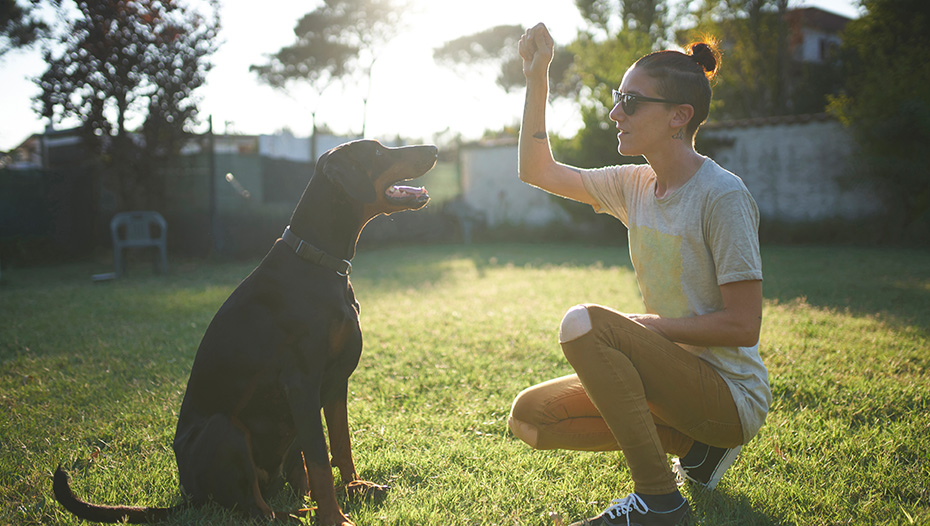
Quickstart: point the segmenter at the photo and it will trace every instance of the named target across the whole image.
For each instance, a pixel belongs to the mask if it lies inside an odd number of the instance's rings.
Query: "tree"
[[[44,36],[48,29],[47,25],[34,15],[36,0],[32,0],[29,4],[22,5],[15,0],[0,0],[0,58],[13,49],[29,46]]]
[[[724,48],[724,66],[720,70],[714,90],[715,106],[713,112],[717,118],[731,119],[791,114],[788,39],[787,0],[703,0],[692,13],[699,20],[695,27],[681,33],[682,45],[711,34]]]
[[[351,77],[359,78],[366,91],[363,97],[364,115],[362,125],[362,136],[366,132],[367,104],[371,87],[371,73],[380,51],[400,31],[404,6],[396,0],[325,0],[323,5],[301,18],[294,30],[297,41],[271,56],[266,64],[250,67],[264,81],[274,87],[285,90],[292,81],[305,81],[311,85],[319,97],[336,80]]]
[[[668,38],[670,9],[668,0],[576,0],[575,2],[581,14],[589,24],[588,34],[594,37],[597,33],[609,39],[630,31],[645,35],[653,42],[657,43],[664,42]]]
[[[441,65],[453,69],[463,66],[470,69],[484,68],[496,72],[498,85],[508,93],[512,90],[522,90],[525,84],[521,59],[517,51],[518,43],[524,32],[524,27],[517,25],[501,25],[447,42],[434,50],[434,59]],[[550,68],[551,88],[554,94],[563,96],[572,92],[568,72],[574,57],[562,48],[557,50]]]
[[[652,49],[654,43],[649,35],[635,30],[629,30],[615,35],[605,40],[597,40],[590,34],[582,34],[568,46],[575,59],[573,74],[579,86],[576,91],[584,124],[573,139],[553,142],[553,147],[560,159],[570,164],[583,167],[603,166],[624,162],[617,153],[616,132],[609,118],[609,113],[613,109],[612,90],[618,87],[627,69],[637,60]]]
[[[453,69],[460,65],[475,67],[483,65],[498,70],[497,84],[507,92],[523,83],[522,62],[516,50],[519,41],[524,32],[521,25],[499,25],[472,35],[464,36],[448,42],[434,50],[434,59],[440,64]],[[514,75],[515,71],[520,76]]]
[[[550,89],[555,97],[577,97],[583,91],[582,75],[591,78],[592,72],[601,72],[601,80],[611,75],[596,66],[603,66],[604,59],[598,49],[603,46],[603,56],[619,64],[640,51],[648,51],[655,43],[666,41],[669,25],[669,0],[576,0],[576,5],[588,26],[574,43],[566,43],[558,48],[550,68]],[[499,71],[497,83],[507,91],[524,87],[521,59],[517,52],[517,43],[524,32],[521,26],[508,25],[496,27],[450,41],[434,51],[434,57],[439,63],[449,67],[460,65],[475,68],[494,64]],[[579,61],[578,52],[584,52],[586,59]],[[628,61],[623,67],[624,71],[633,61]],[[590,59],[599,64],[583,63]],[[610,81],[619,84],[619,77]],[[612,54],[619,51],[622,57]]]
[[[924,0],[861,0],[868,13],[849,23],[844,31],[843,58],[846,92],[831,98],[830,111],[850,127],[859,146],[860,168],[874,181],[888,210],[898,215],[895,226],[914,229],[922,221],[926,233],[930,200],[930,151],[926,146],[930,141],[930,66],[926,63],[925,51],[930,45],[930,9]]]
[[[38,80],[41,92],[36,98],[37,112],[53,121],[76,117],[81,120],[86,144],[93,151],[103,156],[111,182],[116,186],[124,207],[161,207],[164,195],[155,160],[165,160],[179,149],[184,128],[197,116],[197,101],[193,92],[205,82],[205,74],[212,67],[206,58],[215,51],[218,28],[217,0],[206,0],[207,14],[180,3],[155,0],[75,0],[78,16],[60,39],[62,52],[45,51],[46,71]],[[127,123],[133,116],[143,119],[143,140],[132,137]]]
[[[560,160],[581,167],[605,166],[629,161],[617,155],[616,132],[608,116],[613,107],[612,90],[618,87],[627,69],[638,59],[661,45],[665,40],[668,27],[668,5],[666,1],[644,0],[576,0],[576,4],[588,25],[567,48],[575,59],[569,74],[574,81],[574,93],[581,110],[583,125],[574,138],[553,140],[553,149]]]

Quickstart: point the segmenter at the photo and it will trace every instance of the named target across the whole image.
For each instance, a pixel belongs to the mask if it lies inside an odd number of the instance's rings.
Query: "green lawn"
[[[557,343],[557,328],[564,310],[579,302],[599,302],[628,312],[642,309],[626,249],[564,245],[499,245],[406,247],[372,250],[360,247],[352,277],[362,309],[365,351],[350,384],[350,417],[358,469],[363,477],[393,486],[387,497],[379,502],[342,502],[359,525],[554,525],[550,511],[570,521],[593,514],[633,488],[619,453],[535,452],[510,435],[505,422],[513,396],[527,385],[570,372]],[[694,524],[929,524],[930,515],[930,250],[764,247],[765,311],[761,350],[770,370],[775,402],[766,424],[713,494],[685,490],[694,505]],[[195,350],[216,309],[256,261],[245,263],[174,262],[170,274],[158,277],[138,263],[127,280],[92,284],[90,274],[107,270],[105,265],[86,263],[49,268],[4,270],[0,294],[0,524],[77,524],[51,497],[51,473],[60,461],[72,471],[76,490],[90,501],[115,504],[171,505],[180,502],[172,442],[176,417]],[[186,511],[175,524],[225,524],[234,518],[215,509]],[[272,505],[284,509],[302,504],[295,497],[281,496]]]

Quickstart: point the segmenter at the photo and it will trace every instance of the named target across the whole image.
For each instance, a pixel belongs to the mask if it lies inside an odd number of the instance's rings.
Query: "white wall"
[[[865,217],[880,210],[880,206],[873,197],[868,185],[855,176],[852,157],[854,143],[847,129],[838,121],[824,117],[810,119],[793,117],[781,119],[764,119],[747,122],[739,126],[710,126],[698,132],[706,137],[733,140],[732,146],[716,148],[714,158],[720,165],[741,177],[755,198],[763,218],[785,221],[810,221],[835,218],[850,219]]]
[[[519,179],[517,169],[517,144],[504,144],[491,146],[473,146],[463,147],[461,151],[461,175],[464,201],[471,207],[480,211],[485,215],[488,226],[508,225],[531,226],[544,226],[554,223],[564,223],[569,221],[569,216],[554,200],[550,194],[530,186]]]

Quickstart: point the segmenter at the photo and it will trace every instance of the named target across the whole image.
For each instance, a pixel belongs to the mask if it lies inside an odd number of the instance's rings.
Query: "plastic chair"
[[[156,211],[131,211],[118,213],[112,218],[110,224],[114,255],[114,264],[116,276],[124,275],[124,263],[122,251],[127,248],[157,247],[160,257],[156,261],[156,272],[163,272],[167,271],[167,248],[166,244],[167,224],[163,217]]]

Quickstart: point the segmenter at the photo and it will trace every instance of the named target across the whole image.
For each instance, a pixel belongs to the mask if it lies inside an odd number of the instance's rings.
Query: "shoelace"
[[[629,512],[634,511],[644,515],[650,511],[645,502],[635,493],[633,493],[622,499],[615,499],[611,501],[611,506],[604,512],[612,519],[616,519],[625,516],[627,520],[627,525],[629,526],[630,522]]]

